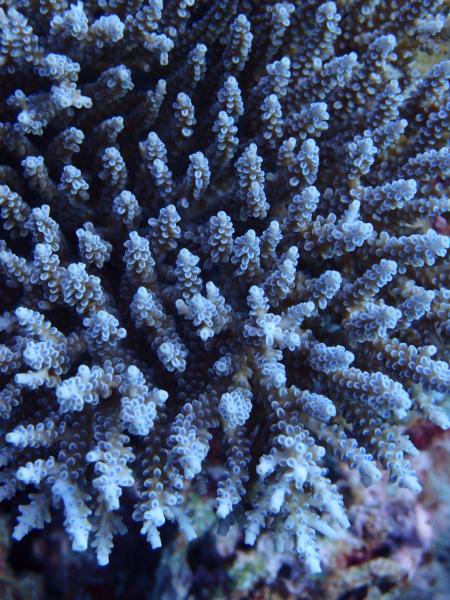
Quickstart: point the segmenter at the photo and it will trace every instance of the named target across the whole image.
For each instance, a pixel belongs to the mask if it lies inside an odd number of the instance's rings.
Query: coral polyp
[[[197,536],[188,501],[195,494],[214,496],[218,526],[222,534],[237,521],[252,545],[263,530],[270,531],[276,549],[295,550],[312,572],[320,571],[319,536],[335,536],[350,525],[332,466],[338,460],[359,471],[362,486],[372,484],[387,470],[391,481],[418,493],[420,486],[407,456],[418,452],[403,429],[411,415],[420,414],[444,429],[450,425],[445,406],[450,387],[448,343],[450,331],[449,237],[432,227],[449,213],[450,154],[448,144],[450,62],[442,60],[421,76],[414,60],[419,51],[434,52],[445,24],[443,0],[361,0],[265,2],[250,0],[176,0],[88,1],[5,0],[0,3],[1,164],[0,169],[0,269],[4,290],[0,299],[0,425],[1,497],[19,505],[14,538],[44,527],[60,509],[74,551],[95,550],[99,564],[106,565],[116,537],[126,534],[124,496],[134,504],[132,515],[153,548],[161,546],[160,527],[173,521],[189,540]]]

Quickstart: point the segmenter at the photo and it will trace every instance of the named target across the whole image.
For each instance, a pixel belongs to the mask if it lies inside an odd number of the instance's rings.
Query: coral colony
[[[444,428],[450,424],[443,408],[449,391],[450,279],[446,256],[450,239],[432,227],[449,213],[449,61],[440,62],[420,76],[414,61],[418,51],[433,52],[445,23],[443,0],[293,0],[289,2],[250,0],[85,0],[2,0],[0,11],[1,158],[0,335],[1,498],[16,506],[15,540],[61,516],[74,551],[93,549],[103,566],[132,516],[153,549],[161,546],[161,526],[172,521],[190,541],[197,535],[189,504],[195,495],[214,498],[219,532],[238,522],[249,545],[268,530],[277,550],[296,551],[312,573],[320,570],[320,536],[334,537],[350,525],[332,466],[341,460],[360,472],[361,485],[370,485],[388,470],[390,480],[417,493],[421,489],[407,457],[418,452],[404,431],[408,419],[418,414]]]

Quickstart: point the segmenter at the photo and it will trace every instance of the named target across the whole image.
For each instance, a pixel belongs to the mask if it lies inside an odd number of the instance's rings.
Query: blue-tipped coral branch
[[[320,570],[318,535],[335,536],[349,525],[343,501],[325,459],[346,461],[368,486],[388,470],[391,480],[415,492],[421,489],[407,457],[417,452],[402,428],[412,414],[421,413],[441,427],[450,426],[443,402],[449,392],[450,272],[446,257],[450,238],[432,229],[433,220],[449,212],[450,154],[448,144],[450,63],[441,62],[420,78],[413,62],[417,50],[433,51],[445,22],[443,0],[360,0],[269,2],[250,0],[175,0],[91,1],[4,0],[0,2],[1,163],[0,168],[0,268],[4,289],[0,299],[0,499],[29,498],[19,509],[15,539],[51,521],[51,506],[61,508],[74,550],[95,549],[99,564],[106,564],[116,536],[126,534],[121,501],[126,492],[134,502],[133,516],[154,549],[161,545],[160,528],[168,521],[176,522],[189,540],[197,535],[186,503],[194,491],[215,494],[221,532],[237,521],[244,527],[246,543],[254,544],[261,530],[271,530],[276,549],[296,550],[313,573]]]

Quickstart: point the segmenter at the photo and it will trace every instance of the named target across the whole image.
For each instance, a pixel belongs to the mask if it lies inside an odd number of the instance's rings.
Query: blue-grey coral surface
[[[266,2],[251,0],[106,0],[71,3],[61,0],[1,0],[0,5],[0,212],[2,221],[0,347],[1,497],[19,505],[15,539],[47,524],[59,509],[74,550],[95,549],[99,564],[106,564],[116,538],[125,534],[123,499],[127,494],[135,504],[132,515],[153,548],[161,546],[160,528],[170,520],[191,540],[198,528],[187,507],[192,494],[214,495],[220,532],[238,521],[251,545],[263,529],[272,532],[275,549],[296,550],[312,572],[320,571],[319,536],[335,536],[349,525],[342,498],[327,468],[333,458],[359,470],[362,485],[371,485],[387,469],[391,480],[418,493],[420,487],[407,457],[417,451],[401,427],[416,412],[445,429],[450,423],[444,409],[449,390],[450,282],[447,254],[450,238],[432,227],[449,212],[450,154],[448,144],[450,62],[442,61],[420,76],[414,61],[417,51],[433,52],[446,21],[444,0],[366,0]]]

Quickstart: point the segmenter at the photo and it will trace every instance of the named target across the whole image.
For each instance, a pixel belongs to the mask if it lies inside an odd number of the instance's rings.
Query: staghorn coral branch
[[[433,52],[445,22],[442,0],[356,1],[156,0],[149,2],[43,2],[23,0],[0,7],[0,155],[0,282],[0,498],[17,505],[16,492],[30,492],[28,503],[18,505],[16,540],[51,521],[51,505],[64,513],[64,526],[75,550],[95,549],[99,564],[106,565],[117,535],[126,535],[125,488],[133,505],[132,515],[153,548],[161,546],[161,526],[175,522],[189,540],[197,534],[188,507],[194,489],[215,491],[217,520],[223,533],[235,521],[244,529],[246,542],[254,545],[261,531],[269,530],[277,550],[296,551],[311,571],[320,571],[320,536],[333,538],[350,524],[327,459],[331,456],[358,470],[363,485],[371,485],[387,470],[392,481],[417,493],[421,489],[407,457],[417,451],[403,430],[411,416],[420,413],[441,427],[448,427],[450,309],[449,236],[443,225],[449,217],[449,61],[440,62],[421,77],[414,62],[419,51]]]

